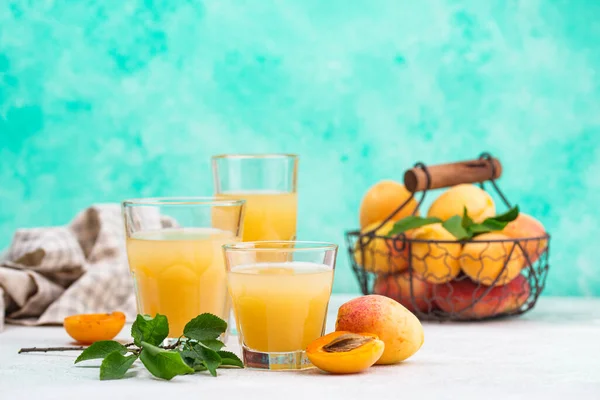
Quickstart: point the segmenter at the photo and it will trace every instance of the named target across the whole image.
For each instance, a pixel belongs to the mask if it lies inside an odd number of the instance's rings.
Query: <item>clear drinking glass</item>
[[[313,367],[304,353],[307,345],[324,334],[327,310],[332,288],[337,249],[337,245],[329,243],[284,241],[266,241],[264,242],[247,242],[225,245],[224,249],[227,271],[228,286],[233,305],[244,364],[250,368],[277,370],[295,370]]]
[[[214,179],[215,195],[220,198],[241,199],[246,199],[246,208],[243,237],[243,241],[278,240],[294,240],[296,236],[297,204],[297,176],[298,156],[291,154],[265,154],[263,155],[221,155],[212,157],[212,162]]]
[[[222,245],[238,242],[241,238],[244,204],[244,200],[227,200],[208,198],[153,198],[126,200],[122,204],[125,225],[127,254],[130,268],[135,284],[138,313],[153,315],[159,313],[167,316],[169,323],[169,338],[176,338],[182,335],[185,324],[197,315],[208,312],[216,315],[227,321],[230,314],[230,307],[226,281],[226,272],[222,250]]]

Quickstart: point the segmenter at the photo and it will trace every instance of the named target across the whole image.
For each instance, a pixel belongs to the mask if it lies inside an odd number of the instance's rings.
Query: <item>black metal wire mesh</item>
[[[451,321],[482,320],[520,314],[530,310],[535,304],[544,287],[549,266],[549,234],[534,237],[511,239],[503,237],[486,240],[477,237],[472,241],[414,239],[403,234],[393,237],[378,234],[397,212],[403,209],[412,200],[413,196],[400,205],[387,219],[368,232],[352,231],[345,233],[351,264],[363,294],[382,294],[397,300],[423,320]],[[495,181],[490,180],[491,185],[508,209],[511,205]],[[417,212],[427,193],[425,189],[418,201],[418,205],[413,214]],[[427,171],[424,164],[418,162],[417,166]],[[486,153],[481,158],[490,159],[490,155]]]

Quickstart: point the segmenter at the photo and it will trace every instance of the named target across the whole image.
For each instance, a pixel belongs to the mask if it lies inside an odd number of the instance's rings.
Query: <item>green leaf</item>
[[[194,372],[194,369],[187,365],[183,360],[178,351],[170,351],[162,349],[144,341],[142,344],[142,351],[140,357],[140,359],[149,372],[156,377],[167,380],[171,380],[174,376],[188,374]]]
[[[490,228],[483,224],[472,224],[467,229],[473,236],[477,234],[486,233],[490,232]]]
[[[219,351],[220,350],[225,346],[224,343],[219,340],[215,339],[208,339],[206,340],[202,340],[200,343],[205,346],[215,351]]]
[[[138,313],[136,320],[133,324],[131,330],[131,334],[134,339],[134,343],[139,347],[143,341],[154,345],[160,345],[168,335],[169,329],[168,321],[166,316],[158,314],[153,318],[147,315],[139,315]]]
[[[505,213],[487,218],[481,223],[475,223],[468,217],[466,208],[465,208],[462,220],[462,225],[470,235],[470,237],[477,236],[477,235],[494,231],[500,231],[504,229],[509,222],[517,218],[519,214],[518,206],[515,206]]]
[[[237,367],[244,368],[243,362],[241,361],[237,355],[231,352],[227,351],[218,351],[218,354],[221,358],[221,366],[233,366]]]
[[[391,237],[407,231],[413,229],[419,228],[423,226],[442,222],[442,220],[438,218],[432,217],[408,216],[396,222],[393,227],[387,235]]]
[[[210,372],[212,376],[217,376],[216,369],[220,366],[222,361],[220,356],[216,351],[204,346],[199,343],[187,343],[183,350],[180,352],[187,364],[195,368],[199,365],[201,365]]]
[[[109,340],[107,341],[99,341],[92,344],[81,353],[77,358],[74,363],[76,364],[82,361],[96,359],[103,359],[113,352],[117,352],[122,355],[127,354],[127,348],[121,344],[115,341]]]
[[[502,222],[508,222],[506,223],[513,221],[518,217],[519,213],[519,209],[518,205],[512,208],[506,212],[487,219],[485,220],[494,220]]]
[[[470,226],[474,224],[474,221],[469,217],[468,212],[466,207],[464,207],[463,212],[462,220],[461,223],[462,227],[466,229],[468,231]]]
[[[114,351],[105,357],[100,367],[100,380],[105,380],[120,379],[124,377],[126,373],[135,361],[137,360],[138,356],[136,355],[125,356],[120,353],[120,351]]]
[[[488,218],[481,224],[489,230],[487,231],[500,231],[504,229],[508,223],[509,222],[498,221],[494,219],[490,218]]]
[[[184,336],[190,339],[194,339],[200,341],[216,339],[227,330],[227,323],[219,317],[209,313],[204,313],[189,321],[184,328]]]
[[[458,240],[464,240],[469,238],[472,236],[468,232],[462,225],[462,217],[455,215],[442,223],[442,226]]]

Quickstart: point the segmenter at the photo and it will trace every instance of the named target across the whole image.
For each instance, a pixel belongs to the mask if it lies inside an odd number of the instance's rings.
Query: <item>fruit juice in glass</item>
[[[167,316],[169,324],[169,338],[176,338],[182,335],[185,324],[201,313],[211,313],[228,321],[230,308],[222,246],[240,241],[243,201],[225,201],[212,198],[176,199],[142,199],[123,202],[126,232],[126,246],[130,269],[134,280],[139,313],[154,316],[158,313]]]
[[[291,263],[266,263],[235,267],[228,273],[229,291],[233,301],[238,330],[243,337],[245,347],[264,352],[289,352],[306,348],[309,343],[323,335],[328,304],[331,292],[333,279],[333,270],[325,265],[289,262]]]
[[[236,241],[231,233],[207,228],[190,229],[171,229],[152,232],[137,232],[127,239],[127,252],[131,270],[138,293],[138,308],[140,313],[153,316],[157,313],[167,315],[169,323],[169,337],[176,337],[180,336],[186,323],[195,316],[208,312],[226,320],[228,311],[225,268],[222,253],[222,245]]]
[[[243,241],[280,240],[293,240],[296,236],[297,210],[297,193],[293,192],[279,192],[264,191],[260,192],[245,192],[221,193],[216,197],[228,199],[244,199],[246,202],[243,233]]]
[[[297,204],[297,174],[298,156],[291,154],[263,154],[255,155],[234,154],[216,156],[212,157],[215,191],[217,197],[231,199],[242,199],[246,200],[243,237],[243,241],[286,240],[294,240],[296,236]]]
[[[274,370],[311,368],[304,351],[310,343],[324,334],[328,304],[332,288],[337,245],[311,242],[245,242],[225,246],[228,286],[233,306],[244,362],[247,367]],[[266,259],[279,260],[271,262],[255,262]]]

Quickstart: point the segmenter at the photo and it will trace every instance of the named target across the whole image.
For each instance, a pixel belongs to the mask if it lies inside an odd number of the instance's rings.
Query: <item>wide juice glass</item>
[[[312,242],[295,242],[248,242],[224,246],[228,277],[229,294],[231,295],[244,362],[247,367],[272,370],[301,369],[312,367],[304,352],[309,343],[324,334],[328,304],[331,293],[337,248],[335,244]]]
[[[230,313],[230,307],[226,282],[226,272],[222,252],[223,245],[240,241],[243,212],[243,201],[224,200],[211,198],[161,198],[156,199],[136,199],[123,202],[123,213],[125,221],[127,254],[131,271],[135,284],[138,313],[154,316],[158,313],[167,316],[169,323],[169,338],[176,338],[180,336],[186,323],[201,313],[212,313],[227,321]]]
[[[296,236],[297,210],[297,171],[298,159],[296,155],[288,154],[265,154],[261,155],[219,155],[212,158],[215,191],[215,195],[220,198],[231,199],[246,199],[246,208],[243,237],[243,241],[280,240],[293,240]]]

